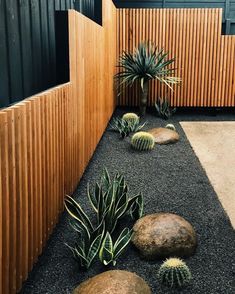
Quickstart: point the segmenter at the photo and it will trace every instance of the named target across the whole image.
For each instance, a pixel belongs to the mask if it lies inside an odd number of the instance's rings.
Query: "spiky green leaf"
[[[121,255],[128,245],[130,243],[132,235],[132,230],[129,230],[129,228],[124,228],[114,245],[114,259],[116,259]]]
[[[106,265],[110,264],[113,260],[113,244],[111,236],[109,233],[110,232],[107,232],[105,237],[101,245],[101,247],[99,253],[99,257],[101,262],[105,265]]]

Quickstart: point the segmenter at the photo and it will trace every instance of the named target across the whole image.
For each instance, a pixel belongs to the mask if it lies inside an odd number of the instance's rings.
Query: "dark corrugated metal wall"
[[[223,34],[235,34],[235,0],[179,0],[114,0],[114,2],[118,8],[223,8]]]
[[[76,9],[97,22],[101,22],[100,16],[96,13],[101,2],[96,0],[4,0],[0,0],[0,107],[6,106],[31,95],[51,87],[57,85],[56,54],[55,25],[55,11],[71,9]]]

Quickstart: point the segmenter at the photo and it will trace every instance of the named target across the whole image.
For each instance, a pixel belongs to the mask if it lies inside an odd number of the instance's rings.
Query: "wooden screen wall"
[[[69,11],[70,78],[70,82],[29,98],[13,106],[0,111],[0,292],[5,294],[14,293],[21,288],[22,283],[35,262],[58,219],[59,214],[63,209],[63,201],[65,193],[72,193],[76,187],[81,176],[98,143],[110,117],[114,109],[113,81],[112,77],[115,69],[116,53],[116,10],[111,0],[103,0],[103,28],[75,11]]]
[[[149,105],[153,105],[155,100],[159,97],[168,96],[173,106],[194,107],[206,106],[210,107],[235,106],[235,36],[221,36],[222,14],[222,9],[118,9],[118,54],[120,55],[123,50],[132,51],[141,41],[150,41],[155,43],[159,48],[163,48],[168,52],[170,58],[176,57],[175,66],[177,69],[176,76],[181,77],[183,81],[181,86],[174,87],[173,93],[163,86],[156,82],[151,83],[149,94]],[[118,101],[119,105],[137,105],[139,100],[139,92],[137,86],[132,89],[124,90]]]

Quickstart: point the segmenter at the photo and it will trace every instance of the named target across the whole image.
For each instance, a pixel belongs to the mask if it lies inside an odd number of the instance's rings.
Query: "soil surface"
[[[129,185],[131,194],[135,194],[142,190],[145,201],[145,214],[160,212],[170,212],[178,214],[190,222],[196,230],[198,239],[198,245],[195,255],[185,260],[191,271],[193,278],[191,284],[183,290],[171,290],[161,287],[157,279],[157,273],[162,261],[143,261],[134,247],[130,246],[127,252],[120,257],[115,268],[135,272],[151,286],[153,294],[183,293],[188,294],[235,294],[235,233],[229,220],[208,178],[179,123],[183,121],[213,121],[234,120],[234,114],[220,114],[216,116],[194,113],[177,113],[167,121],[162,120],[150,113],[145,117],[149,124],[145,126],[145,130],[156,127],[163,127],[168,123],[173,123],[180,135],[180,141],[173,145],[156,145],[153,151],[145,152],[138,152],[131,149],[130,144],[130,137],[120,141],[118,134],[110,131],[105,132],[89,165],[86,170],[74,196],[89,214],[92,213],[86,194],[87,182],[93,183],[99,179],[104,165],[112,175],[118,171],[124,174]],[[115,269],[111,267],[106,268],[97,262],[87,271],[81,270],[78,264],[73,258],[69,250],[63,243],[75,244],[76,235],[69,226],[69,218],[67,213],[63,213],[58,224],[54,230],[42,254],[39,258],[22,289],[21,294],[38,294],[71,293],[76,286],[88,278],[107,270]],[[125,112],[119,109],[114,115],[121,115]]]

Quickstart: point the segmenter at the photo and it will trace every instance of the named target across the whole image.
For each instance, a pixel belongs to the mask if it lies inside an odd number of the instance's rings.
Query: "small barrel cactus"
[[[153,135],[147,132],[138,132],[134,134],[131,140],[131,144],[133,148],[140,151],[144,151],[151,150],[154,148],[155,142]]]
[[[176,129],[174,125],[172,124],[168,124],[164,127],[175,131]]]
[[[188,267],[185,262],[178,258],[170,258],[165,261],[161,266],[158,272],[158,277],[161,283],[164,285],[172,288],[176,288],[183,287],[187,285],[191,279],[191,273]]]
[[[123,115],[122,118],[124,120],[129,122],[133,124],[138,123],[139,123],[139,116],[134,113],[127,113]]]

